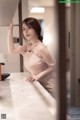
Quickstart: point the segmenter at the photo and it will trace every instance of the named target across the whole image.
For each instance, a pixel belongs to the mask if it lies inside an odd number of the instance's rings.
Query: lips
[[[26,39],[29,39],[30,35],[29,33],[27,36],[26,34]]]
[[[30,34],[26,35],[27,42],[28,41],[30,41]]]
[[[25,36],[28,37],[31,35],[29,34],[27,35]]]

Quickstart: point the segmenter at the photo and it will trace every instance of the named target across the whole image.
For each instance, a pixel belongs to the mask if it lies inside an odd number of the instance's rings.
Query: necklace
[[[32,52],[35,47],[36,47],[39,42],[38,40],[34,45],[31,45],[28,51],[28,52]]]

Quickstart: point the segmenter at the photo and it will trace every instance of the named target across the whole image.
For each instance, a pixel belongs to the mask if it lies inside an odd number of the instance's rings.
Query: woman
[[[27,71],[28,70],[31,74],[32,75],[28,78],[25,79],[30,82],[37,81],[39,81],[48,92],[53,96],[55,96],[55,81],[53,73],[53,67],[55,62],[54,61],[51,57],[49,53],[47,48],[42,42],[43,37],[41,35],[41,28],[39,23],[37,19],[30,17],[25,19],[24,19],[22,23],[22,33],[24,38],[26,42],[26,44],[22,46],[20,46],[17,48],[14,47],[13,40],[13,25],[12,23],[9,27],[8,34],[8,51],[11,53],[18,53],[22,54],[22,55],[24,59],[24,65]]]

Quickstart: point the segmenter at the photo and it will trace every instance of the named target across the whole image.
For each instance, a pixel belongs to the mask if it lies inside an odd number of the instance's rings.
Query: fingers
[[[34,80],[31,76],[27,78],[26,81],[31,82],[35,81],[35,78]]]
[[[11,22],[10,26],[9,24],[9,29],[12,30],[13,30],[13,22]]]

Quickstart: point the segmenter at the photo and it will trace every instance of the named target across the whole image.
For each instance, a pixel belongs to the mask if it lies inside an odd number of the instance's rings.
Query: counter
[[[25,78],[30,74],[26,73],[11,73],[11,75],[4,81],[0,81],[0,120],[2,116],[6,118],[6,120],[56,120],[56,100],[41,86],[39,82],[32,82],[32,83],[25,81]]]

